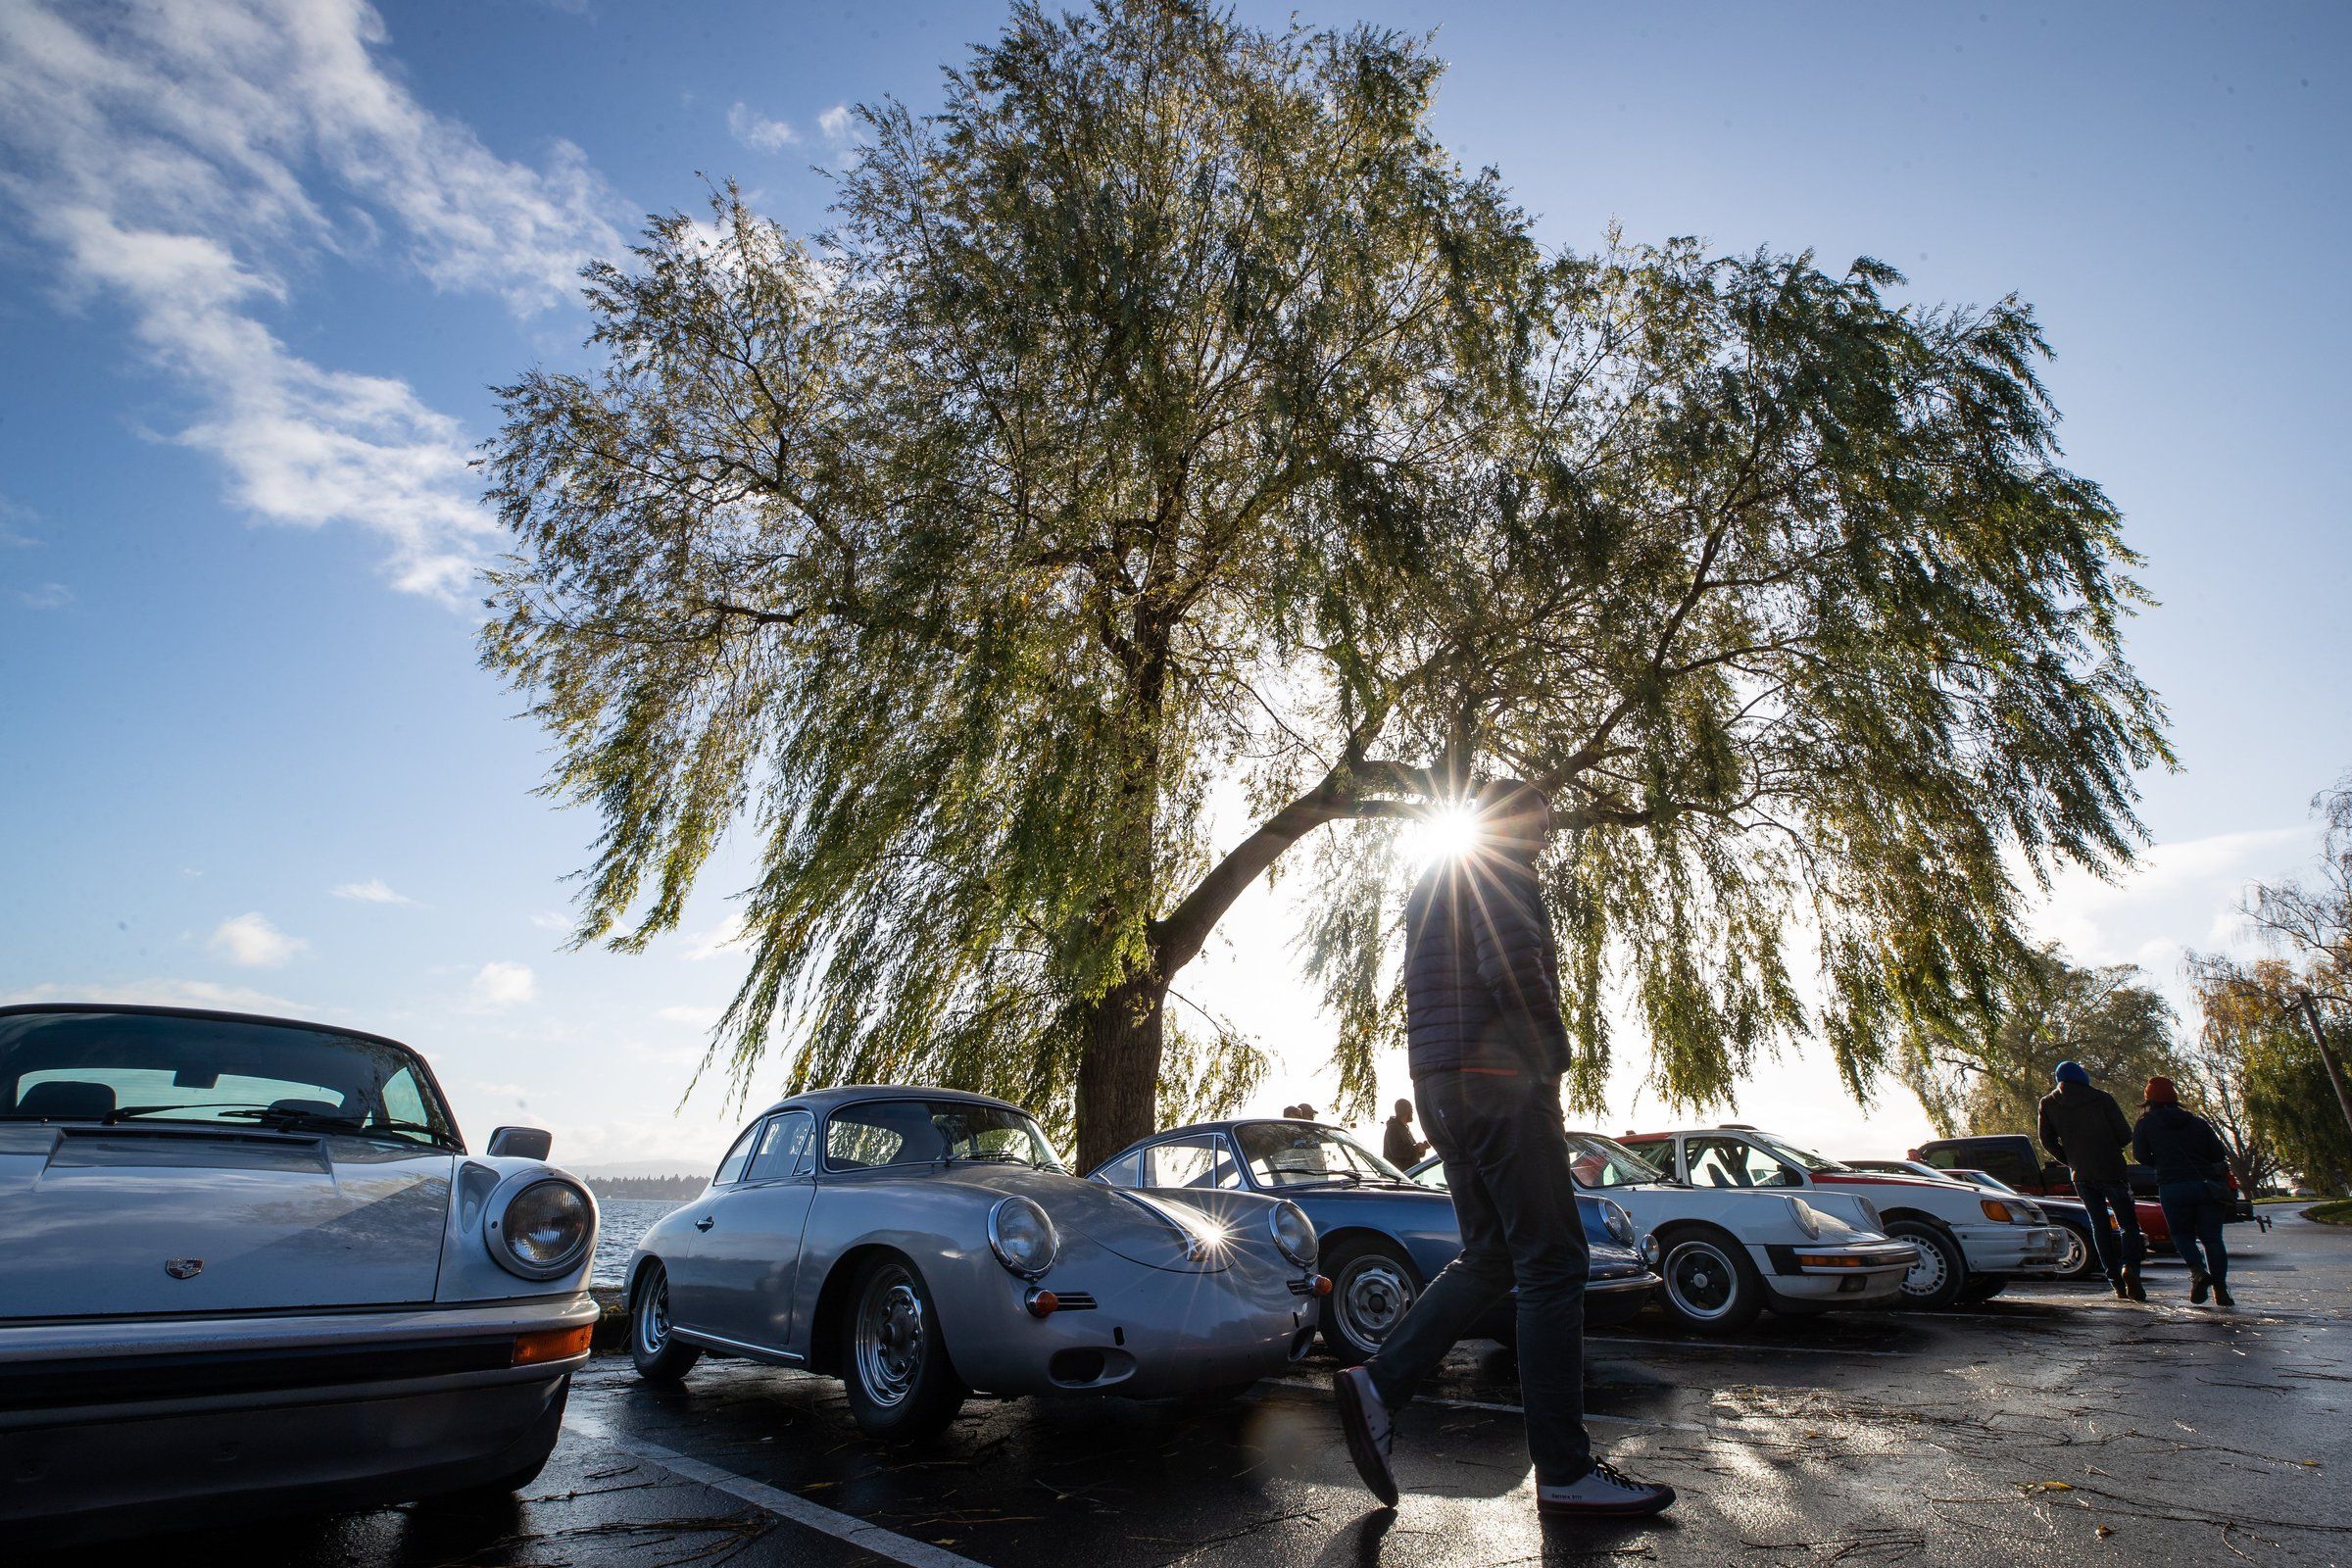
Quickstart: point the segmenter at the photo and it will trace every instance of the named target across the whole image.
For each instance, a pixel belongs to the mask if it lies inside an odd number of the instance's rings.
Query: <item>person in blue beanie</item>
[[[2146,1300],[2140,1270],[2146,1251],[2126,1168],[2126,1152],[2132,1144],[2133,1128],[2113,1096],[2093,1086],[2086,1068],[2071,1058],[2057,1064],[2055,1088],[2039,1102],[2038,1135],[2049,1155],[2071,1167],[2076,1192],[2086,1209],[2099,1261],[2119,1298]]]

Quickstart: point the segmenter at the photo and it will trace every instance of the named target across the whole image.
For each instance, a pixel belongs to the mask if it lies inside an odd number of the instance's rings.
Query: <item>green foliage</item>
[[[2175,1011],[2132,964],[2084,968],[2070,964],[2052,948],[2032,955],[2003,995],[1998,1023],[1987,1032],[1945,1034],[1905,1062],[1905,1076],[1940,1134],[2035,1132],[2039,1099],[2054,1087],[2056,1065],[2067,1058],[2082,1062],[2095,1083],[2131,1108],[2150,1075],[2182,1076],[2188,1070],[2174,1041]]]
[[[2167,760],[2160,708],[2121,654],[2132,561],[2106,497],[2058,466],[2038,327],[2019,301],[1964,311],[1900,304],[1893,270],[1869,260],[1834,274],[1804,256],[1711,257],[1691,240],[1545,259],[1494,174],[1459,171],[1428,128],[1438,66],[1423,42],[1379,30],[1263,32],[1186,0],[1106,0],[1075,17],[1025,6],[948,81],[942,111],[865,110],[866,148],[838,185],[838,232],[797,241],[719,190],[709,221],[658,220],[630,264],[591,270],[599,373],[518,379],[485,466],[519,553],[496,579],[483,650],[558,741],[550,793],[602,818],[577,935],[634,948],[676,923],[687,892],[730,825],[758,835],[759,876],[742,898],[752,969],[720,1031],[738,1082],[780,1031],[798,1082],[912,1077],[1005,1093],[1081,1131],[1081,1157],[1152,1119],[1230,1104],[1263,1067],[1247,1040],[1190,1009],[1174,1039],[1166,992],[1242,890],[1317,835],[1306,964],[1333,1006],[1343,1113],[1370,1099],[1374,1052],[1397,1039],[1398,816],[1494,773],[1543,782],[1568,829],[1547,860],[1587,1104],[1605,1081],[1611,991],[1635,1001],[1657,1088],[1677,1105],[1718,1102],[1774,1046],[1819,1027],[1855,1091],[1988,1022],[2034,961],[2017,927],[2023,877],[2125,863],[2136,840],[2132,770]],[[1239,797],[1256,825],[1221,854],[1213,836]],[[1793,977],[1822,969],[1827,1010],[1810,1017]]]

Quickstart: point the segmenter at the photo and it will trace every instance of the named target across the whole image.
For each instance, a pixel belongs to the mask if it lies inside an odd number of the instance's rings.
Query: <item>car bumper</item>
[[[1979,1274],[2010,1274],[2053,1271],[2062,1261],[2067,1250],[2064,1227],[2054,1224],[2037,1225],[1955,1226],[1954,1235],[1960,1243],[1969,1272]]]
[[[559,1349],[597,1319],[596,1302],[578,1295],[447,1308],[93,1324],[35,1324],[0,1329],[0,1517],[45,1544],[198,1525],[272,1511],[368,1505],[493,1482],[536,1465],[556,1439],[571,1372],[587,1359],[581,1350],[514,1364],[518,1338]]]
[[[1916,1259],[1916,1250],[1909,1242],[1887,1241],[1845,1245],[1803,1246],[1775,1244],[1751,1249],[1761,1266],[1773,1297],[1791,1301],[1823,1305],[1871,1303],[1884,1300],[1898,1294],[1903,1279]]]

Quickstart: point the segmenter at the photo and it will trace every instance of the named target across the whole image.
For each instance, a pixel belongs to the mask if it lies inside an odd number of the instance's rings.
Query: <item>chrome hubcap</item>
[[[1710,1319],[1721,1317],[1731,1308],[1737,1293],[1737,1276],[1729,1261],[1713,1247],[1705,1243],[1689,1242],[1678,1245],[1666,1259],[1665,1275],[1669,1293],[1676,1306],[1693,1318]]]
[[[2065,1232],[2067,1240],[2067,1250],[2060,1262],[2059,1269],[2062,1274],[2071,1275],[2081,1272],[2087,1262],[2087,1250],[2080,1234],[2070,1229]]]
[[[861,1388],[879,1406],[896,1406],[907,1398],[921,1373],[925,1354],[924,1304],[909,1274],[896,1265],[879,1273],[868,1289],[858,1314],[855,1336],[855,1359]]]
[[[637,1319],[641,1347],[649,1354],[658,1354],[664,1348],[669,1335],[669,1319],[665,1274],[657,1274],[641,1292]]]
[[[1940,1250],[1923,1239],[1915,1241],[1915,1261],[1905,1276],[1902,1288],[1905,1294],[1920,1296],[1933,1295],[1941,1288],[1946,1275],[1946,1265]]]
[[[1345,1332],[1359,1345],[1378,1347],[1408,1311],[1415,1295],[1414,1286],[1398,1265],[1387,1257],[1375,1256],[1360,1260],[1349,1267],[1336,1294]]]

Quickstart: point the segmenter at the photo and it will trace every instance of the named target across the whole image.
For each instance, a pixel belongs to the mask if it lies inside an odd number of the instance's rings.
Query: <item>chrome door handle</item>
[[[695,1222],[697,1230],[706,1232],[712,1228],[715,1220],[711,1217],[707,1216]]]

